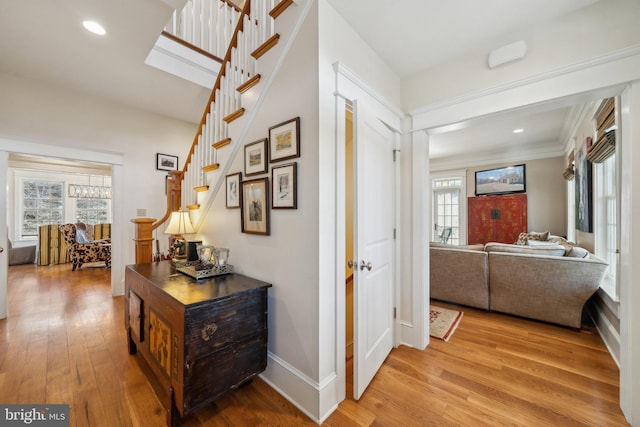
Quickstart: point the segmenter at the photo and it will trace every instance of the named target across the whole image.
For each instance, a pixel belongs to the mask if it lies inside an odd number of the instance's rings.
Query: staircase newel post
[[[134,239],[135,245],[135,263],[138,264],[151,263],[153,255],[153,241],[154,239],[152,234],[153,228],[152,226],[155,220],[154,218],[136,218],[131,220],[135,225],[135,235]]]
[[[184,171],[173,170],[169,172],[170,177],[167,183],[167,206],[170,212],[178,211],[181,207],[181,188],[182,180],[184,175]]]

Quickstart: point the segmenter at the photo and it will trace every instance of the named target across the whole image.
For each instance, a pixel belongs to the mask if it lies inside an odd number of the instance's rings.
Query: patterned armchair
[[[107,268],[110,268],[111,262],[111,246],[102,242],[78,243],[76,240],[76,226],[72,224],[59,225],[59,230],[65,241],[70,259],[73,264],[72,271],[74,271],[85,263],[103,261],[106,263]]]

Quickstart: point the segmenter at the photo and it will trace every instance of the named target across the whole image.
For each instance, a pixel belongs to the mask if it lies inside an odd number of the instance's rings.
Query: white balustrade
[[[164,30],[168,33],[193,45],[219,58],[223,59],[232,36],[238,19],[241,13],[234,7],[225,1],[219,0],[188,0],[184,8],[180,11],[174,11]]]
[[[185,172],[182,184],[182,206],[198,205],[198,193],[192,190],[197,187],[208,185],[208,174],[202,169],[217,163],[220,159],[216,150],[212,145],[229,137],[227,124],[224,120],[225,117],[241,108],[241,93],[235,89],[256,74],[256,60],[250,55],[275,33],[274,23],[269,13],[279,0],[246,0],[251,2],[250,15],[244,16],[243,31],[239,32],[236,42],[231,51],[230,59],[224,66],[224,73],[220,78],[219,86],[215,87],[214,101],[207,107],[205,118],[190,158],[185,166]],[[182,11],[176,13],[165,30],[221,58],[225,57],[240,14],[237,10],[221,0],[190,0]]]

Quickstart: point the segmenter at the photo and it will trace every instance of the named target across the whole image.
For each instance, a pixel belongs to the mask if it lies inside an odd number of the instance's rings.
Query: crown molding
[[[630,46],[568,65],[557,68],[551,71],[540,73],[535,75],[485,89],[474,91],[461,96],[450,98],[444,101],[433,103],[410,111],[408,114],[415,116],[444,108],[453,106],[457,104],[482,98],[502,92],[518,88],[561,76],[612,62],[636,55],[640,55],[640,44],[635,44]]]

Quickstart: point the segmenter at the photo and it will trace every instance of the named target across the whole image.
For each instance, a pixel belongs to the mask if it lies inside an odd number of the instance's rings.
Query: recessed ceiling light
[[[104,35],[106,34],[106,30],[99,24],[96,22],[87,20],[82,23],[85,28],[86,29],[91,32],[98,35]]]
[[[520,133],[524,132],[524,129],[520,128],[519,129],[515,129],[514,128],[513,133]]]

